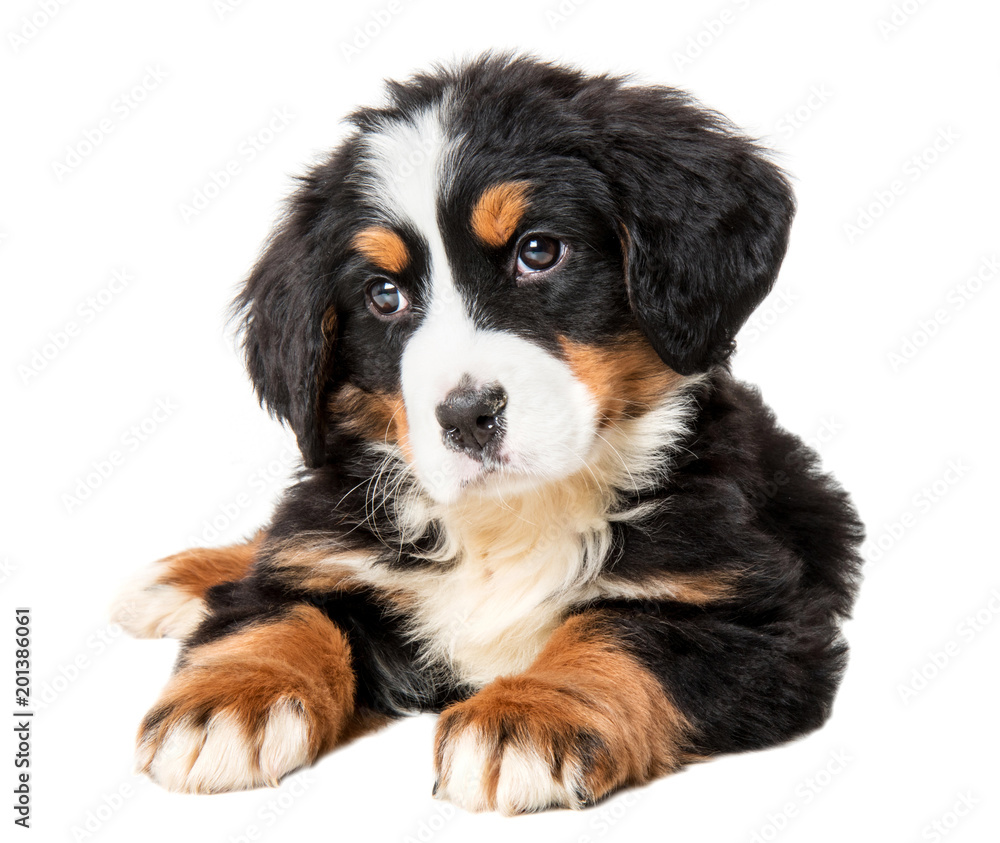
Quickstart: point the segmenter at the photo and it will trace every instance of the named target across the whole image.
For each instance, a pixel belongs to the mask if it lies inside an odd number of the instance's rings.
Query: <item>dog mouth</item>
[[[503,478],[521,473],[512,464],[510,456],[500,451],[483,455],[481,459],[476,459],[466,456],[463,461],[465,470],[460,476],[459,485],[461,489],[477,487],[486,487]]]

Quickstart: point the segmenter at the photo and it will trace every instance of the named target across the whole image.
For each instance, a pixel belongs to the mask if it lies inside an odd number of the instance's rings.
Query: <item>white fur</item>
[[[530,811],[540,810],[553,806],[576,808],[581,807],[572,789],[571,770],[565,769],[563,782],[554,778],[549,764],[534,750],[511,745],[505,748],[496,794],[496,808],[501,814],[510,815]]]
[[[553,776],[550,766],[536,749],[508,743],[501,748],[500,772],[494,797],[496,810],[507,815],[539,810],[554,806],[581,808],[575,789],[578,772],[571,764],[565,765],[562,781]],[[490,795],[486,789],[486,778],[491,756],[487,741],[473,726],[454,735],[444,747],[441,776],[436,793],[437,798],[446,799],[469,811],[478,812],[490,809]]]
[[[489,810],[489,800],[485,785],[486,766],[489,759],[489,750],[473,729],[466,729],[450,740],[444,748],[443,768],[444,772],[434,796],[441,799],[447,799],[471,811]]]
[[[160,739],[139,743],[136,760],[137,768],[148,771],[151,778],[166,789],[179,792],[212,793],[240,790],[263,786],[276,786],[283,776],[311,762],[310,743],[310,723],[303,711],[288,700],[280,700],[272,706],[260,742],[249,734],[235,714],[224,710],[214,713],[204,726],[196,726],[190,719],[183,719],[172,725]]]
[[[462,302],[435,276],[431,302],[440,301],[409,340],[402,356],[402,385],[416,470],[425,490],[441,504],[456,501],[465,489],[476,488],[494,496],[537,485],[541,481],[563,479],[583,466],[596,433],[597,407],[586,386],[575,378],[569,365],[531,342],[509,333],[483,330],[473,325]],[[489,465],[446,447],[434,409],[464,380],[476,387],[499,383],[507,395],[499,460]]]
[[[273,706],[269,714],[259,752],[259,765],[264,782],[272,786],[277,786],[282,776],[307,764],[312,760],[308,749],[310,742],[310,727],[309,722],[300,707],[287,700],[282,700]]]
[[[112,604],[110,615],[113,622],[119,624],[128,633],[139,638],[158,638],[163,637],[184,638],[191,634],[207,614],[204,600],[185,593],[179,589],[161,581],[166,572],[162,563],[154,563],[140,571],[132,580],[125,585]]]

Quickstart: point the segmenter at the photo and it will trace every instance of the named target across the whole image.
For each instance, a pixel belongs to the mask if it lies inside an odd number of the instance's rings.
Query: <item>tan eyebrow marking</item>
[[[399,273],[406,269],[410,262],[410,254],[402,238],[393,230],[379,226],[371,226],[358,232],[354,237],[352,243],[353,247],[378,267],[392,273]]]
[[[528,205],[527,194],[530,186],[528,182],[516,181],[499,183],[485,190],[473,209],[471,217],[472,230],[481,241],[492,247],[500,247],[507,243],[516,230]]]

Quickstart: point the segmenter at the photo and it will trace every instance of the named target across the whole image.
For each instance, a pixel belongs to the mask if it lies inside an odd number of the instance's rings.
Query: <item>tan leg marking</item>
[[[685,760],[681,747],[689,724],[665,694],[659,682],[603,631],[599,615],[573,617],[556,631],[533,665],[521,675],[497,679],[468,700],[449,707],[440,717],[435,744],[435,764],[438,777],[437,794],[471,810],[498,810],[506,814],[538,810],[553,806],[580,808],[622,786],[639,784],[680,767]]]
[[[156,562],[144,569],[123,588],[112,605],[111,618],[133,636],[143,638],[173,637],[186,638],[204,619],[206,611],[204,596],[207,590],[216,585],[241,579],[247,574],[253,562],[262,534],[258,533],[251,542],[219,548],[194,548]]]

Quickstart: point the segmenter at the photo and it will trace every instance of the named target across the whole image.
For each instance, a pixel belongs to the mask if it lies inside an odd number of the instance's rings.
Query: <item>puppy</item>
[[[348,139],[304,178],[236,302],[248,370],[262,403],[296,433],[304,468],[267,527],[245,544],[216,550],[194,549],[157,563],[121,595],[115,615],[134,635],[183,639],[175,672],[138,732],[138,767],[172,791],[217,792],[268,785],[364,730],[411,712],[440,712],[434,748],[435,794],[468,809],[516,813],[558,806],[577,808],[710,756],[771,746],[815,729],[827,719],[847,658],[839,627],[855,599],[862,527],[847,497],[800,439],[782,430],[755,390],[734,380],[727,364],[740,326],[771,289],[785,251],[795,204],[786,178],[751,141],[674,89],[635,85],[521,57],[492,55],[389,85],[387,105],[356,111]]]

